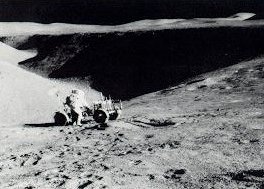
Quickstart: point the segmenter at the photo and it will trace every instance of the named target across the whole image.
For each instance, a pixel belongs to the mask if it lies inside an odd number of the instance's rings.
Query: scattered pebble
[[[186,171],[185,169],[170,169],[168,170],[167,170],[163,176],[165,177],[163,178],[170,179],[177,179],[177,180],[181,178],[184,173],[185,175]]]
[[[156,177],[152,174],[147,175],[149,176],[149,180],[154,180],[155,178]]]
[[[134,160],[134,165],[139,165],[141,162],[142,164],[142,160],[136,160],[135,162]]]
[[[93,181],[89,180],[88,180],[82,184],[78,186],[78,189],[83,189],[87,187],[89,185],[93,183]]]
[[[147,139],[155,137],[154,136],[154,134],[148,134],[144,136],[147,138]]]

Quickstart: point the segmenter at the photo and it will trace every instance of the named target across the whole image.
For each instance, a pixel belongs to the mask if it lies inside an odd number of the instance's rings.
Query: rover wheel
[[[97,110],[94,112],[93,119],[98,123],[107,123],[109,119],[109,115],[106,111],[102,110]]]
[[[56,125],[61,126],[66,126],[68,122],[67,119],[66,115],[64,115],[64,114],[60,112],[56,112],[54,116],[54,121]]]
[[[120,117],[121,113],[121,110],[116,110],[114,113],[110,114],[110,118],[108,119],[112,120],[116,120]]]

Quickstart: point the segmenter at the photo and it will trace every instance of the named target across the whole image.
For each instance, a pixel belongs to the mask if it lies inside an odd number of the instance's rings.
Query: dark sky
[[[258,16],[255,18],[264,18],[264,0],[0,0],[0,21],[27,21],[45,23],[59,22],[85,24],[120,24],[143,19],[172,18],[182,18],[205,17],[222,17],[231,15],[240,12],[255,12]]]

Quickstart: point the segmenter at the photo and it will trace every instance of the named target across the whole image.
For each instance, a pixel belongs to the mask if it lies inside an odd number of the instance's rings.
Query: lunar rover
[[[109,98],[102,97],[99,101],[92,103],[94,104],[90,107],[83,107],[83,111],[82,114],[83,116],[82,123],[86,123],[92,120],[100,124],[104,124],[108,122],[110,120],[115,120],[119,118],[121,114],[122,110],[122,104],[121,100],[112,100],[109,96]],[[76,119],[76,117],[69,107],[65,104],[64,103],[64,107],[63,111],[59,111],[55,112],[54,119],[55,124],[60,126],[64,126],[68,125],[73,124]]]

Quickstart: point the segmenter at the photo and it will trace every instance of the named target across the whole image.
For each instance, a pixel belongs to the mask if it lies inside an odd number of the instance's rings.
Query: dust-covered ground
[[[11,126],[7,125],[1,126],[0,139],[1,148],[0,155],[0,188],[132,188],[250,188],[264,188],[264,167],[263,163],[264,155],[263,145],[264,127],[263,123],[264,115],[264,96],[263,92],[264,64],[263,58],[256,59],[200,76],[189,80],[180,85],[133,99],[124,103],[124,112],[120,120],[108,123],[108,127],[99,129],[93,121],[81,127],[72,126],[60,127],[47,124],[19,124]]]

